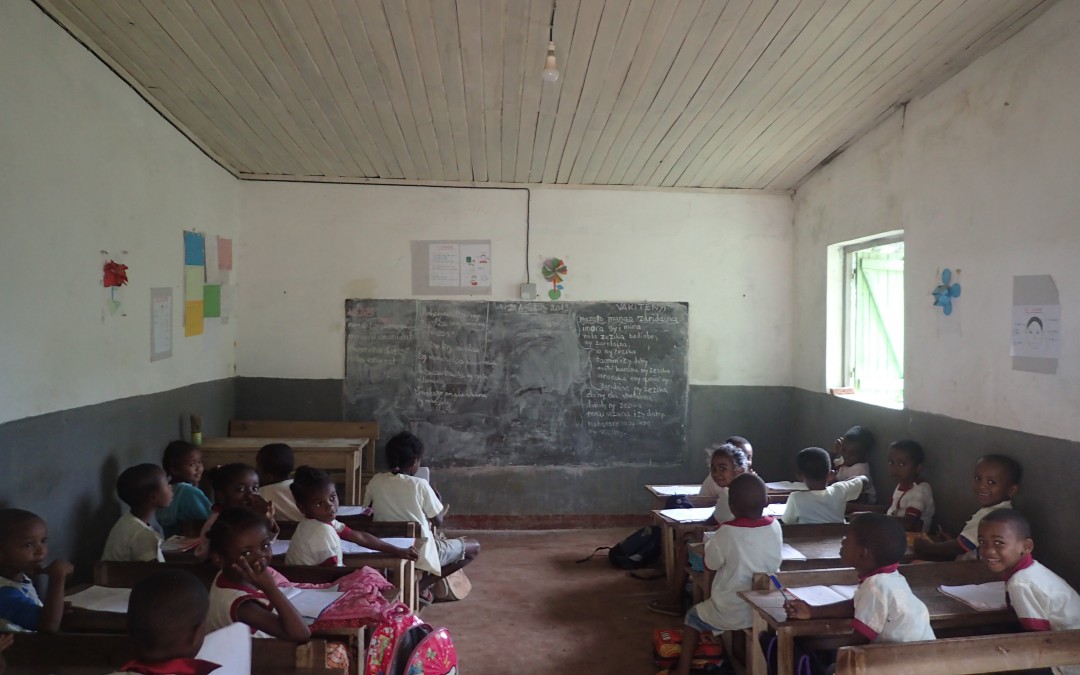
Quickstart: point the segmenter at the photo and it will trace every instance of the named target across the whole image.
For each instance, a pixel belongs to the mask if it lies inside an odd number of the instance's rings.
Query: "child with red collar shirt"
[[[134,641],[137,658],[123,665],[114,675],[206,675],[220,669],[217,664],[196,658],[205,638],[209,599],[205,586],[193,575],[182,570],[172,569],[156,573],[140,582],[132,589],[127,616],[129,633]]]
[[[899,440],[890,444],[888,454],[888,469],[890,477],[898,482],[886,514],[900,520],[906,531],[913,532],[927,532],[933,519],[935,510],[933,495],[930,485],[920,479],[925,456],[922,446],[913,440]]]
[[[1032,558],[1033,542],[1028,520],[1015,509],[1000,509],[988,514],[979,523],[978,538],[980,556],[990,570],[1002,575],[1006,582],[1006,597],[1023,627],[1029,631],[1065,630],[1080,628],[1080,595],[1059,576]],[[1080,673],[1080,665],[1054,668],[1055,673]]]

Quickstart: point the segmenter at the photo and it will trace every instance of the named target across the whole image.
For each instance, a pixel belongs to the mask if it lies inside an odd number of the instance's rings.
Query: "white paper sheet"
[[[700,485],[652,485],[651,488],[654,493],[659,496],[673,496],[678,495],[695,496],[700,493]]]
[[[765,484],[768,490],[776,492],[785,492],[807,490],[808,488],[804,483],[800,482],[783,481],[769,482]]]
[[[196,657],[222,666],[214,671],[214,675],[249,675],[251,671],[251,662],[252,640],[249,627],[245,624],[237,622],[226,627],[207,634],[202,647]]]
[[[111,588],[99,586],[92,586],[82,591],[68,596],[64,599],[73,606],[91,610],[120,613],[127,613],[131,589],[125,588]]]
[[[348,541],[341,541],[343,554],[369,553],[378,553],[373,550]],[[411,538],[381,538],[382,541],[388,544],[402,548],[407,548],[411,546],[415,543],[415,539]],[[283,555],[287,552],[290,540],[286,539],[280,539],[271,543],[272,555]]]
[[[982,584],[951,586],[943,585],[939,586],[939,591],[964,603],[977,610],[984,611],[992,611],[1004,609],[1006,605],[1006,596],[1005,581],[996,581]]]
[[[782,517],[786,510],[786,503],[777,503],[775,504],[768,504],[763,514],[764,516]]]
[[[671,520],[682,523],[700,522],[706,520],[713,515],[714,507],[706,507],[704,508],[676,509],[667,509],[659,511],[661,515]]]
[[[338,507],[337,515],[338,517],[347,516],[356,516],[369,515],[372,511],[370,507],[359,506],[355,505],[343,505]]]
[[[331,589],[302,589],[293,587],[293,588],[282,588],[283,593],[303,617],[310,619],[317,619],[328,606],[345,594]]]
[[[812,606],[820,606],[833,604],[852,599],[858,585],[836,585],[826,586],[818,585],[814,586],[787,588],[787,591],[796,597],[803,600]]]
[[[788,544],[784,543],[781,550],[782,560],[801,561],[807,560],[806,556],[796,549]]]

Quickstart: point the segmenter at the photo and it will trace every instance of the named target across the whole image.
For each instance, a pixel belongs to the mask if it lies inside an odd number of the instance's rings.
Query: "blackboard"
[[[383,441],[404,428],[416,433],[430,450],[425,461],[435,466],[462,466],[672,464],[680,462],[685,446],[688,387],[688,304],[679,303],[562,302],[558,303],[349,299],[346,304],[345,420],[378,420]]]

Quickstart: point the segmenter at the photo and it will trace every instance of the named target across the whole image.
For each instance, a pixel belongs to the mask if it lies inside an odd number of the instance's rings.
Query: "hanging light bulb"
[[[542,77],[545,82],[556,83],[560,78],[560,73],[558,69],[555,54],[555,45],[552,40],[548,46],[544,69],[542,72]]]

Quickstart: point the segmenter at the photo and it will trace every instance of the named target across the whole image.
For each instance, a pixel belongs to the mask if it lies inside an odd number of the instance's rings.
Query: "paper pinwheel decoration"
[[[952,271],[949,269],[944,269],[941,274],[941,284],[936,287],[932,292],[934,299],[933,305],[942,307],[943,314],[947,316],[951,314],[953,310],[953,299],[961,296],[961,287],[959,283],[951,283],[952,279]]]
[[[561,296],[563,276],[567,274],[567,268],[564,262],[558,258],[550,258],[545,260],[542,266],[542,274],[545,280],[551,282],[553,287],[548,291],[548,295],[551,300],[558,300]]]
[[[120,264],[112,260],[108,260],[104,265],[103,272],[103,285],[105,288],[118,287],[128,284],[127,272],[128,265]]]

